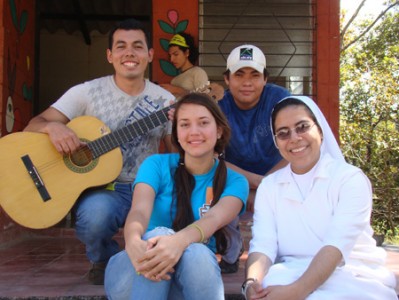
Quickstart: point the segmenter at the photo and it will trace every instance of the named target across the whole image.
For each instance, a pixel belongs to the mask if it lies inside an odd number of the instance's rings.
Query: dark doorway
[[[36,63],[37,68],[36,81],[37,100],[34,105],[34,114],[41,112],[60,97],[67,89],[76,84],[98,77],[110,74],[113,70],[106,60],[106,52],[108,35],[109,31],[117,21],[132,17],[139,19],[150,29],[151,25],[151,1],[135,0],[37,0],[37,30]]]

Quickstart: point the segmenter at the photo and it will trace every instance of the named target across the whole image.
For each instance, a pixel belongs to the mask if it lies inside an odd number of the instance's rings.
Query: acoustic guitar
[[[67,124],[86,145],[74,154],[63,156],[56,151],[47,134],[30,132],[19,132],[6,135],[0,139],[0,203],[5,212],[17,223],[25,227],[36,229],[48,228],[58,223],[67,215],[82,192],[91,187],[101,186],[113,181],[119,174],[122,168],[122,156],[119,146],[140,136],[168,121],[168,111],[174,106],[172,105],[149,115],[131,124],[112,132],[106,125],[95,117],[87,116],[76,117]],[[206,89],[207,93],[215,99],[220,99],[220,88],[215,85]],[[214,91],[218,91],[219,96],[215,97]]]

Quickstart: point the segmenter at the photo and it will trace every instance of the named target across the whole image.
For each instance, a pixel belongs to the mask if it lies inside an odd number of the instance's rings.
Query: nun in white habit
[[[346,163],[327,121],[313,100],[307,97],[295,97],[291,96],[280,101],[274,109],[271,122],[275,143],[281,154],[289,163],[286,167],[264,178],[257,191],[255,202],[254,223],[252,229],[252,236],[246,268],[246,277],[242,290],[247,299],[289,300],[298,299],[326,300],[331,299],[379,299],[397,299],[394,288],[396,284],[394,274],[384,267],[386,254],[382,248],[376,247],[370,222],[372,206],[372,191],[370,181],[359,168]]]

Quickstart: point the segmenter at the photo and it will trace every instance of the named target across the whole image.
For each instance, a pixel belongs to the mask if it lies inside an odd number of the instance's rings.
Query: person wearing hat
[[[206,72],[201,68],[194,65],[197,61],[199,54],[198,48],[195,46],[194,39],[190,34],[184,33],[183,32],[173,36],[169,43],[169,56],[171,62],[179,72],[177,76],[173,78],[170,84],[159,84],[170,92],[175,96],[178,97],[192,91],[200,91],[208,85],[208,77]]]
[[[220,107],[227,117],[232,130],[232,135],[225,154],[229,167],[245,176],[249,181],[251,190],[246,209],[253,212],[253,201],[256,189],[264,177],[287,164],[278,151],[274,146],[271,129],[269,123],[272,110],[275,104],[291,94],[285,88],[268,83],[268,73],[266,69],[266,58],[263,52],[257,47],[253,45],[244,44],[233,49],[227,58],[227,67],[223,77],[228,88],[219,102]],[[235,273],[238,269],[240,255],[242,251],[242,240],[238,226],[239,220],[238,218],[229,226],[230,234],[228,255],[223,256],[220,266],[223,273]]]

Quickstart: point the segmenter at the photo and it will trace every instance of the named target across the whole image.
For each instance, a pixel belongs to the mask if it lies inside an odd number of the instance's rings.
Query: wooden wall
[[[314,61],[316,68],[315,72],[313,76],[316,83],[315,96],[314,98],[325,115],[336,138],[339,142],[339,92],[340,70],[340,9],[339,0],[318,0],[315,13],[317,17],[317,25],[315,35],[316,47],[314,50],[315,54]]]
[[[30,119],[32,115],[33,89],[34,78],[35,58],[34,46],[35,40],[35,0],[23,1],[11,0],[9,1],[0,1],[0,111],[0,137],[4,135],[22,130]],[[24,231],[24,230],[11,221],[0,208],[0,242],[6,241],[14,239]]]
[[[1,1],[0,5],[2,17],[0,32],[0,59],[1,65],[0,90],[2,102],[1,107],[1,116],[0,120],[1,128],[1,132],[0,136],[21,130],[26,124],[27,120],[31,119],[33,95],[34,67],[35,17],[35,0],[25,1],[9,0],[11,1]]]

